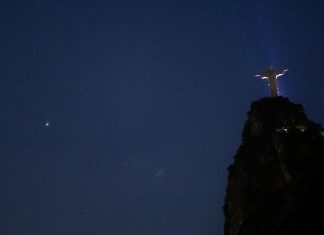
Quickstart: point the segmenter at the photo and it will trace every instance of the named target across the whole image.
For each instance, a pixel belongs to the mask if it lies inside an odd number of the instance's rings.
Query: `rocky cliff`
[[[264,98],[252,103],[242,135],[242,143],[237,152],[234,163],[228,168],[229,174],[224,208],[225,218],[225,235],[275,235],[305,234],[309,235],[324,234],[324,227],[322,223],[324,216],[324,142],[320,126],[309,120],[305,114],[302,106],[291,102],[287,98],[277,97],[273,98]]]

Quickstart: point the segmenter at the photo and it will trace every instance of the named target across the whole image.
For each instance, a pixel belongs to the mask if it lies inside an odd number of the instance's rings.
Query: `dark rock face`
[[[224,210],[225,216],[225,235],[278,235],[307,234],[311,235],[324,234],[324,225],[322,225],[324,218],[324,142],[320,126],[314,123],[307,118],[301,105],[292,104],[287,98],[277,97],[273,98],[265,98],[252,103],[242,135],[242,143],[237,152],[234,163],[228,168],[229,174]]]

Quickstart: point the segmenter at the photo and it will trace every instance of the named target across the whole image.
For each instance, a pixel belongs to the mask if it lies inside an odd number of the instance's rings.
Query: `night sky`
[[[244,122],[251,102],[269,94],[266,82],[253,76],[271,65],[290,69],[279,81],[280,92],[294,102],[303,104],[308,116],[316,122],[324,124],[324,101],[323,97],[324,79],[324,2],[320,0],[261,1],[201,0],[182,1],[172,0],[145,0],[129,1],[123,0],[35,1],[1,0],[0,6],[0,234],[6,235],[223,235],[223,207],[228,168],[239,145]]]

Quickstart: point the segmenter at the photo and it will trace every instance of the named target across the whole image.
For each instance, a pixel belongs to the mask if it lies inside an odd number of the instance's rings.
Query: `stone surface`
[[[276,97],[274,98],[265,98],[252,103],[242,135],[242,143],[238,150],[233,164],[228,168],[229,174],[224,207],[225,219],[225,235],[251,235],[256,234],[261,235],[274,234],[278,235],[299,234],[324,234],[324,228],[321,224],[324,217],[324,175],[323,171],[324,153],[324,142],[321,133],[321,127],[309,120],[305,114],[302,106],[291,102],[287,98]]]

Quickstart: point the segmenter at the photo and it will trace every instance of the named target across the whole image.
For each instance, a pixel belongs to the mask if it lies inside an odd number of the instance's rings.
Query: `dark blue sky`
[[[272,65],[290,69],[280,81],[281,94],[289,97],[291,101],[303,104],[308,115],[316,122],[324,123],[323,75],[324,37],[324,1],[225,1],[208,0],[178,1],[172,0],[98,1],[24,1],[1,1],[0,12],[0,234],[7,235],[107,235],[221,235],[223,231],[223,204],[228,167],[239,144],[244,121],[251,102],[269,94],[265,81],[254,78],[254,74]]]

